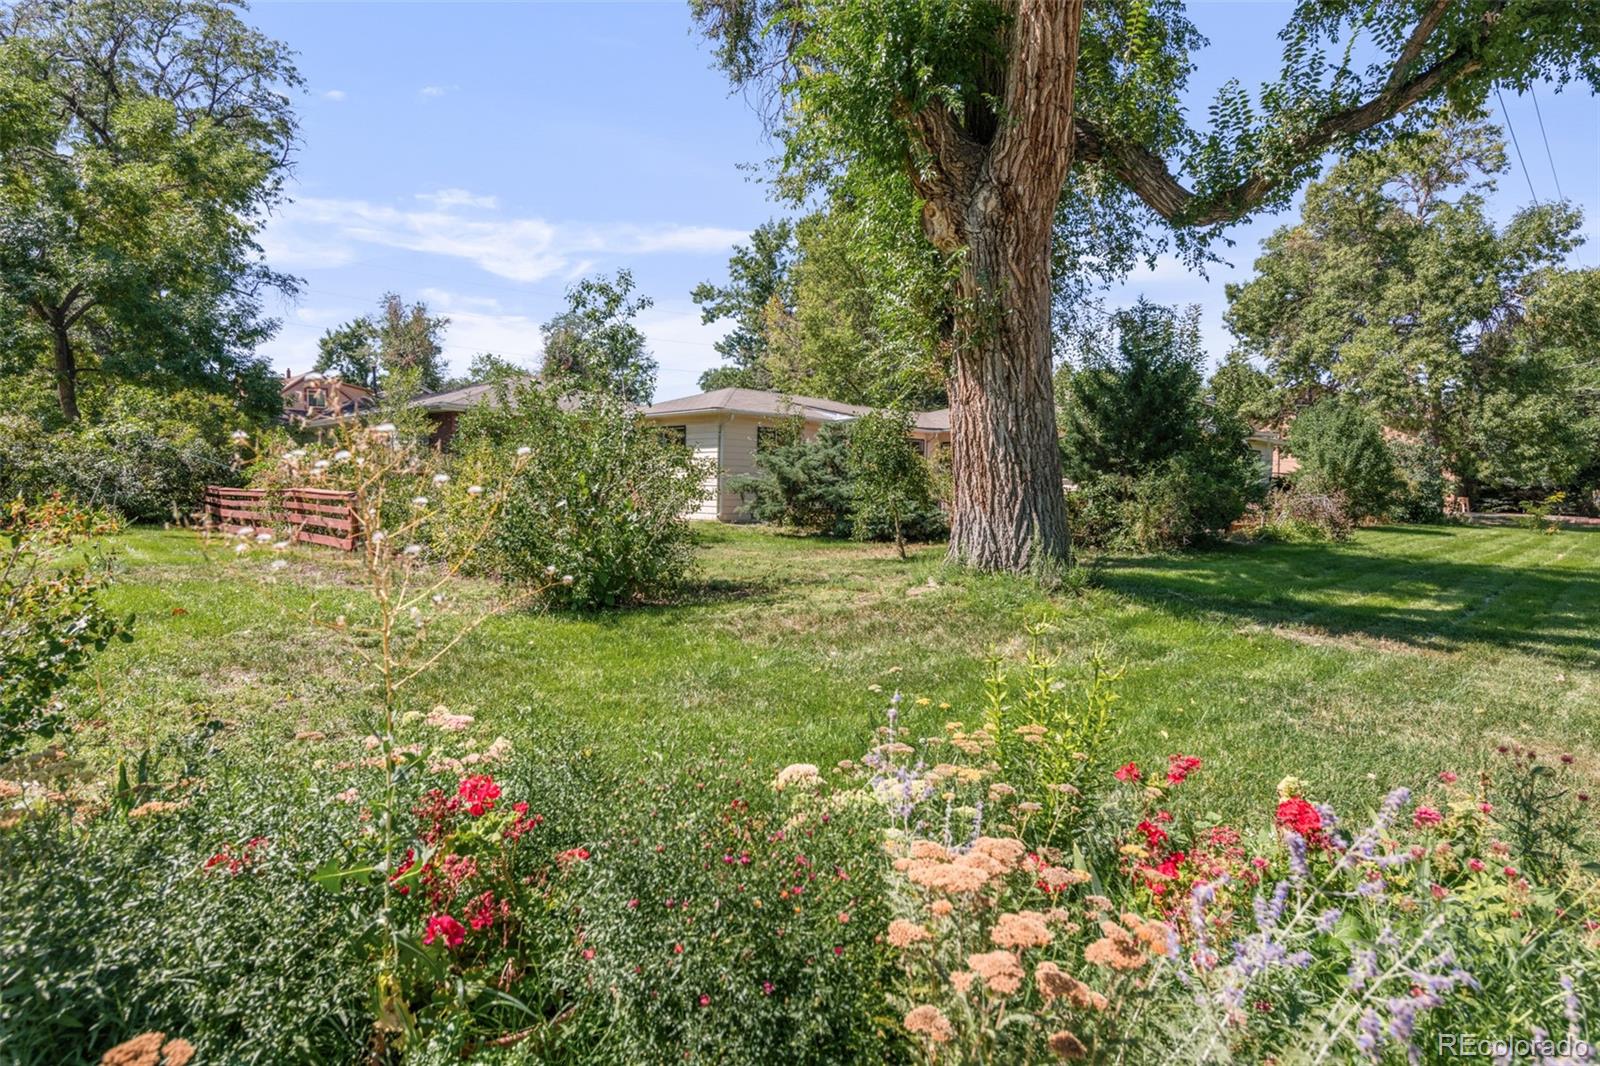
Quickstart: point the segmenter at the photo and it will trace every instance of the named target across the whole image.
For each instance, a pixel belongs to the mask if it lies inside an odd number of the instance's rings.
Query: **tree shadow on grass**
[[[1182,615],[1227,617],[1310,643],[1390,644],[1421,652],[1454,653],[1473,646],[1504,649],[1587,667],[1600,666],[1600,571],[1409,554],[1360,543],[1340,545],[1318,544],[1225,545],[1212,550],[1181,555],[1107,560],[1101,579],[1105,588]],[[1600,533],[1569,531],[1561,536],[1600,537]],[[1484,554],[1495,550],[1495,542],[1484,542]]]

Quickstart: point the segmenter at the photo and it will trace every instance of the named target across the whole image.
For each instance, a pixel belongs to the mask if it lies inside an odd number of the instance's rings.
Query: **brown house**
[[[299,374],[286,371],[284,380],[280,390],[283,401],[283,418],[290,423],[302,425],[313,419],[345,417],[361,413],[376,406],[374,394],[364,387],[345,381],[336,373],[325,374],[315,371]]]

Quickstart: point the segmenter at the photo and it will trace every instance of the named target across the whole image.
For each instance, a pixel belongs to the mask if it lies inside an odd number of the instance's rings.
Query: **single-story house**
[[[711,461],[714,470],[706,477],[704,499],[692,518],[733,522],[745,519],[745,500],[729,486],[732,479],[756,472],[755,454],[769,434],[778,434],[789,420],[799,418],[803,435],[811,439],[825,423],[847,422],[868,413],[871,408],[826,399],[745,388],[725,388],[661,402],[641,410],[641,416],[691,448],[699,458]],[[950,441],[950,411],[945,409],[915,414],[912,435],[926,455]]]
[[[1299,461],[1285,450],[1285,436],[1281,431],[1266,427],[1253,429],[1247,438],[1247,443],[1256,454],[1262,465],[1263,479],[1268,482],[1293,474],[1301,467]]]
[[[280,391],[283,402],[283,419],[293,424],[304,424],[313,419],[338,418],[359,414],[376,406],[376,400],[371,390],[344,380],[335,371],[326,374],[315,371],[299,374],[287,370]]]

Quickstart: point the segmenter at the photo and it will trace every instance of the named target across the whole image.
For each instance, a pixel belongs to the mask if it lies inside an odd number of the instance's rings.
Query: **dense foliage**
[[[1112,316],[1105,329],[1080,332],[1078,366],[1065,368],[1061,388],[1063,469],[1076,486],[1069,497],[1075,538],[1083,545],[1123,544],[1143,550],[1182,547],[1210,533],[1226,530],[1261,493],[1262,472],[1245,440],[1247,427],[1224,408],[1203,402],[1197,306],[1183,312],[1142,301]]]
[[[1596,461],[1597,424],[1582,397],[1594,374],[1572,351],[1593,341],[1590,272],[1563,270],[1564,260],[1580,241],[1581,214],[1568,203],[1540,203],[1521,209],[1502,227],[1490,220],[1484,198],[1508,167],[1499,129],[1482,121],[1452,118],[1379,151],[1357,155],[1335,166],[1308,190],[1300,221],[1269,236],[1252,281],[1228,286],[1228,320],[1245,353],[1263,359],[1278,399],[1265,405],[1291,415],[1331,391],[1359,404],[1383,425],[1429,444],[1468,496],[1569,487]],[[1244,375],[1230,373],[1229,385],[1242,385]]]
[[[473,565],[516,582],[543,581],[548,571],[573,579],[551,593],[553,600],[583,607],[615,606],[658,597],[676,590],[690,569],[693,542],[687,514],[699,504],[708,470],[680,443],[662,438],[659,428],[643,421],[620,399],[608,393],[561,394],[556,388],[529,382],[506,385],[503,403],[480,405],[463,417],[454,442],[456,480],[490,484],[506,467],[508,453],[520,453],[523,459],[512,478],[507,503]]]
[[[597,276],[581,280],[566,292],[567,308],[543,325],[544,350],[541,374],[544,380],[562,387],[605,393],[632,404],[649,404],[653,392],[658,364],[647,348],[645,336],[633,320],[654,304],[648,296],[633,296],[635,286],[630,270],[619,270],[614,279]]]
[[[930,512],[937,512],[937,501],[931,468],[911,436],[912,420],[906,412],[872,411],[854,420],[849,427],[849,456],[854,532],[865,539],[887,526],[901,558],[905,558],[906,527],[921,523]]]
[[[318,343],[318,357],[313,368],[320,372],[337,372],[345,379],[370,390],[400,393],[407,398],[414,391],[431,392],[445,388],[446,380],[441,338],[450,321],[447,317],[431,315],[423,300],[407,305],[398,293],[388,292],[380,299],[378,315],[363,315],[325,331]]]
[[[27,505],[20,498],[10,501],[0,513],[0,762],[13,756],[30,738],[51,736],[62,722],[64,709],[59,697],[69,681],[115,638],[128,639],[133,620],[118,618],[104,605],[102,592],[110,579],[110,563],[102,557],[71,559],[89,538],[110,528],[103,518],[55,499]]]
[[[229,0],[106,0],[69,4],[30,0],[0,11],[0,298],[0,374],[49,367],[63,418],[78,419],[77,389],[83,372],[161,385],[185,384],[237,397],[256,414],[276,413],[275,375],[254,349],[277,329],[261,308],[269,289],[293,293],[295,281],[264,266],[256,243],[267,212],[279,202],[298,128],[289,95],[301,83],[288,48],[246,26]]]
[[[1296,417],[1287,449],[1301,464],[1293,480],[1311,492],[1340,495],[1355,519],[1384,515],[1395,501],[1400,487],[1393,456],[1376,419],[1355,404],[1330,397],[1311,406]]]

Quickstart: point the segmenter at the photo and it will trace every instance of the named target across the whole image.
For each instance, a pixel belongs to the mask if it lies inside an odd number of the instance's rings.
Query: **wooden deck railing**
[[[219,529],[231,532],[247,527],[288,527],[293,541],[326,545],[349,551],[354,549],[359,533],[354,506],[354,493],[350,491],[298,488],[271,491],[207,485],[204,496],[206,513]]]

